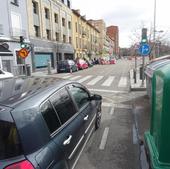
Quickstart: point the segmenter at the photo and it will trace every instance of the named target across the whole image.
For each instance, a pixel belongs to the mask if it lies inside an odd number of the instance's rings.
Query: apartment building
[[[1,15],[0,24],[0,68],[9,72],[11,72],[14,74],[19,74],[19,66],[26,63],[27,64],[31,64],[31,59],[30,54],[25,60],[20,58],[17,54],[20,49],[21,49],[20,42],[20,36],[24,37],[26,42],[29,43],[28,36],[28,28],[27,15],[27,11],[26,0],[1,0],[0,11],[0,17]]]
[[[33,62],[33,70],[35,71],[40,69],[42,70],[48,66],[48,62],[50,62],[53,69],[54,68],[55,70],[57,61],[67,59],[73,59],[74,55],[74,50],[72,44],[72,13],[70,0],[27,0],[28,14],[28,19],[29,35],[31,43],[33,46],[32,58]]]
[[[98,20],[89,20],[90,23],[99,30],[100,34],[99,35],[99,50],[100,56],[104,56],[107,55],[107,50],[108,46],[106,34],[106,25],[104,21],[105,20],[100,19]]]
[[[119,30],[118,26],[112,26],[114,25],[107,27],[107,35],[111,37],[114,41],[114,45],[115,43],[113,53],[118,56],[119,54]]]
[[[89,59],[94,58],[98,55],[99,49],[99,30],[98,30],[88,21],[87,21],[85,16],[81,16],[80,11],[81,10],[72,10],[73,12],[73,18],[72,22],[73,32],[73,44],[75,52],[75,58],[84,58]]]

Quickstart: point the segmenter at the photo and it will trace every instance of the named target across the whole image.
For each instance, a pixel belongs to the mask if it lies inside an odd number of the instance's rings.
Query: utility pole
[[[156,47],[155,43],[155,39],[156,27],[156,0],[154,0],[154,22],[153,35],[153,58],[157,57],[154,55],[156,55],[155,48]]]

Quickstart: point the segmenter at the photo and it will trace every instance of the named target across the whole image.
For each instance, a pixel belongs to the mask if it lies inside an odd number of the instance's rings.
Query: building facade
[[[26,63],[27,64],[31,64],[31,59],[30,55],[24,60],[20,58],[17,54],[20,49],[21,49],[20,42],[20,36],[24,37],[26,42],[29,43],[28,34],[27,10],[26,1],[27,0],[4,0],[6,1],[1,0],[0,11],[1,18],[0,21],[0,66],[2,69],[12,73],[18,75],[20,70],[19,67]]]
[[[114,47],[113,54],[118,56],[119,54],[119,30],[118,26],[110,26],[108,27],[107,28],[107,35],[111,37],[114,41],[114,45],[115,43]]]
[[[99,51],[99,30],[94,27],[89,21],[87,21],[85,16],[81,16],[80,14],[80,10],[72,10],[73,12],[73,20],[72,24],[73,30],[73,44],[75,52],[75,58],[83,58],[88,59],[95,58],[97,55]]]
[[[89,20],[90,23],[99,30],[100,34],[99,35],[99,56],[102,57],[108,55],[108,40],[106,36],[106,25],[103,19],[98,19],[100,20]]]
[[[71,4],[69,0],[27,0],[28,14],[29,35],[33,50],[32,53],[32,58],[33,72],[40,69],[42,70],[47,68],[49,62],[51,63],[51,67],[55,69],[57,65],[57,61],[67,59],[74,59],[74,50],[72,44],[72,15]]]

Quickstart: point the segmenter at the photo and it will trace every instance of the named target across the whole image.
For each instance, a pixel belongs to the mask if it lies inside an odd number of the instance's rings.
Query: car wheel
[[[96,118],[95,127],[96,131],[100,126],[101,120],[101,105],[100,108],[98,110]]]

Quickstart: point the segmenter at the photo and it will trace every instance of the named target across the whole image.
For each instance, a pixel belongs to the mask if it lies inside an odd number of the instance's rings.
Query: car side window
[[[41,112],[44,119],[47,125],[50,132],[51,133],[55,132],[61,125],[61,124],[58,118],[56,113],[51,104],[48,100],[46,103],[45,101],[45,103],[41,105]]]
[[[64,88],[60,90],[51,97],[50,100],[54,107],[60,119],[62,124],[63,124],[71,118],[76,112],[76,110],[74,104],[71,99],[66,89]]]
[[[83,107],[85,104],[89,103],[89,93],[84,89],[80,87],[76,86],[72,86],[70,87],[69,85],[69,90],[75,101],[79,109]]]

